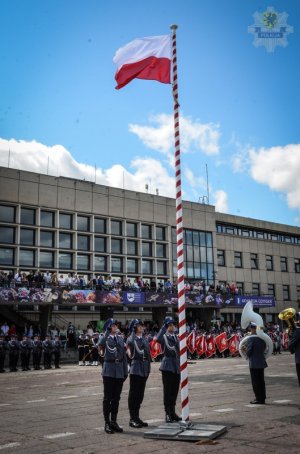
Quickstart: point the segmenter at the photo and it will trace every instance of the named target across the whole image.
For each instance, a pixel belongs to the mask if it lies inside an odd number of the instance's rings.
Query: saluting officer
[[[31,370],[30,369],[29,364],[30,358],[31,346],[31,342],[29,342],[28,337],[27,335],[23,335],[22,341],[19,343],[20,348],[21,366],[23,371]]]
[[[49,335],[46,335],[44,341],[43,340],[42,345],[44,356],[44,369],[51,369],[51,362],[52,348],[52,344],[51,339]]]
[[[180,382],[180,368],[179,345],[179,340],[175,332],[176,329],[174,320],[170,317],[166,317],[163,325],[156,338],[157,342],[161,344],[163,351],[163,358],[161,363],[160,370],[162,373],[164,406],[166,415],[166,422],[171,423],[180,421],[181,419],[176,413],[175,408]]]
[[[39,370],[41,369],[40,365],[42,352],[42,341],[41,341],[39,336],[35,335],[33,340],[32,343],[32,354],[33,364],[34,370]]]
[[[115,319],[110,319],[105,322],[104,327],[105,335],[99,340],[99,354],[104,356],[103,368],[102,372],[104,389],[103,407],[103,411],[105,422],[105,432],[111,434],[115,432],[123,432],[123,429],[117,424],[117,417],[120,398],[124,382],[128,374],[128,368],[124,338],[120,335],[118,335],[118,328]]]
[[[11,372],[15,372],[18,370],[17,367],[18,360],[19,356],[19,349],[20,349],[19,345],[19,341],[17,340],[17,336],[13,335],[12,335],[10,340],[8,341],[9,359],[9,368]]]
[[[130,420],[129,424],[131,427],[138,428],[147,427],[148,423],[142,421],[139,416],[140,407],[143,401],[146,384],[150,371],[151,358],[149,344],[148,340],[143,335],[144,328],[142,320],[136,319],[131,322],[129,327],[130,335],[127,340],[127,352],[131,361],[130,374],[130,384],[128,400],[128,405],[130,416]]]
[[[6,354],[7,348],[7,343],[3,334],[0,334],[0,373],[4,373],[5,371],[4,367]]]

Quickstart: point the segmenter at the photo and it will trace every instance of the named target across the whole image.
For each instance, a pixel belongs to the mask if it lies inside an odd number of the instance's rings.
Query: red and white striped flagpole
[[[177,244],[177,274],[178,296],[179,329],[180,353],[181,394],[182,420],[189,421],[189,402],[188,379],[187,357],[186,334],[185,296],[184,281],[184,267],[183,244],[183,214],[182,205],[181,182],[180,142],[179,121],[178,83],[177,80],[177,63],[176,40],[176,29],[179,27],[175,24],[170,26],[172,33],[172,58],[173,80],[174,117],[175,147],[176,202],[176,222]]]

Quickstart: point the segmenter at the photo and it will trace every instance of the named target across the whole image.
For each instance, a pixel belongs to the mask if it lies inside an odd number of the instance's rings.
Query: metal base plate
[[[209,439],[212,440],[218,437],[227,431],[227,427],[219,425],[211,424],[204,424],[200,422],[190,422],[186,424],[182,423],[166,423],[144,433],[144,438],[159,439],[166,439],[182,441],[194,441],[205,440]]]

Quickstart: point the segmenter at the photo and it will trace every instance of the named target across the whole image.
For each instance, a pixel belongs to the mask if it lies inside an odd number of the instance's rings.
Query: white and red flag
[[[159,355],[162,353],[162,349],[160,344],[155,340],[157,339],[153,339],[153,340],[149,342],[150,352],[150,356],[151,354],[152,359],[154,359]]]
[[[201,335],[197,337],[196,340],[195,345],[196,343],[196,350],[198,355],[201,356],[206,353],[207,347],[206,339],[205,335]]]
[[[228,347],[227,336],[226,332],[224,332],[215,337],[215,341],[218,349],[220,353],[224,352]]]
[[[208,335],[206,339],[207,346],[206,353],[205,353],[207,358],[209,358],[215,354],[216,352],[216,348],[215,339],[213,335]]]
[[[195,330],[192,330],[187,337],[186,343],[189,350],[192,355],[195,352],[196,348],[196,335]]]
[[[239,347],[239,337],[235,334],[231,336],[228,341],[228,345],[229,351],[231,355],[235,355],[238,351]]]
[[[140,38],[134,40],[117,50],[113,60],[117,68],[115,76],[117,83],[116,90],[123,87],[135,78],[152,80],[156,80],[160,82],[170,84],[171,54],[171,39],[170,35],[163,35],[161,36],[155,36]]]

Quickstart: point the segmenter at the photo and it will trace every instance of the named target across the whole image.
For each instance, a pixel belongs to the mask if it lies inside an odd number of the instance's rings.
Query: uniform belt
[[[110,360],[108,359],[104,359],[104,362],[117,363],[119,363],[123,360],[115,359]]]

